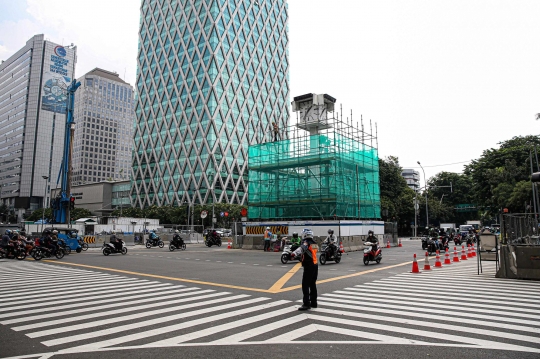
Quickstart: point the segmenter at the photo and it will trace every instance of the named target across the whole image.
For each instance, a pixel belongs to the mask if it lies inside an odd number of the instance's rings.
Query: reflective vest
[[[316,256],[318,246],[309,245],[306,251],[305,250],[302,256],[302,262],[303,266],[316,265],[317,265],[317,254]]]
[[[264,234],[264,239],[267,240],[265,239],[270,239],[271,235],[271,232],[267,230],[266,230]]]

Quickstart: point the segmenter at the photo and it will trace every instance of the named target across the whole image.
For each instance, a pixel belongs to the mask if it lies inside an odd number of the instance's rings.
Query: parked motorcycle
[[[294,260],[301,261],[301,256],[295,257],[294,258],[290,255],[298,248],[298,245],[293,245],[289,243],[285,244],[284,249],[281,256],[281,260],[282,264],[287,264],[289,260]]]
[[[117,238],[117,240],[121,242],[122,246],[121,250],[117,249],[114,243],[103,243],[102,251],[105,256],[116,253],[120,253],[123,255],[127,254],[128,251],[125,245],[125,242],[121,239]]]
[[[164,243],[159,236],[155,239],[148,239],[146,242],[146,248],[150,248],[155,247],[163,248],[164,247]]]
[[[363,261],[365,265],[368,265],[370,261],[374,261],[378,264],[381,262],[382,258],[382,250],[378,243],[376,245],[376,249],[372,249],[375,244],[376,243],[369,242],[365,242],[364,245],[364,256]]]
[[[175,240],[174,238],[170,241],[169,245],[169,249],[170,251],[174,251],[176,249],[184,250],[186,249],[186,245],[181,237],[178,237],[180,238]]]
[[[321,265],[325,265],[327,261],[328,260],[332,260],[336,262],[334,263],[340,263],[342,256],[342,254],[338,247],[334,246],[336,245],[331,245],[327,243],[323,242],[321,247],[321,251],[319,257],[319,261]]]

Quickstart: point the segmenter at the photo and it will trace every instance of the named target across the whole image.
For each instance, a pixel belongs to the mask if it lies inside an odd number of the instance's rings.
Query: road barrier
[[[83,241],[88,244],[92,244],[95,243],[96,238],[94,237],[96,236],[84,236]]]

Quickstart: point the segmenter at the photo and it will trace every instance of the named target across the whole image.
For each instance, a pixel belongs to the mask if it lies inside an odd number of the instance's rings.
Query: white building
[[[73,156],[72,162],[73,166],[72,184],[76,185],[106,181],[130,180],[131,174],[134,113],[133,106],[133,87],[121,79],[117,73],[96,68],[79,78],[81,85],[75,95],[75,107],[74,116],[76,124],[74,139]]]
[[[48,198],[44,199],[50,191],[50,183],[56,183],[62,159],[66,117],[67,88],[72,81],[76,62],[76,47],[72,45],[67,47],[45,40],[42,34],[33,36],[21,49],[0,64],[0,184],[1,188],[0,201],[16,211],[20,219],[26,210],[34,210],[48,204]]]
[[[402,171],[402,175],[405,179],[407,183],[408,186],[415,191],[418,191],[420,187],[420,177],[419,172],[413,169],[403,169]]]

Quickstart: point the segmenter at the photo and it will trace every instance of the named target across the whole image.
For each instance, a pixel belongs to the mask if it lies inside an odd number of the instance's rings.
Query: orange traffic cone
[[[446,248],[445,253],[445,257],[444,264],[447,265],[451,265],[450,254],[449,256],[448,248]]]
[[[427,250],[425,253],[425,259],[424,270],[431,270],[430,264],[429,261],[429,256]]]
[[[465,247],[466,246],[462,245],[462,249],[461,254],[462,252],[461,256],[461,260],[465,260],[469,259],[467,257],[467,255],[465,251]]]
[[[414,257],[412,265],[412,269],[411,273],[422,273],[419,271],[418,262],[417,264],[416,254],[414,254]]]
[[[468,245],[467,256],[469,258],[473,257],[472,252],[472,246],[470,245]]]
[[[474,243],[472,246],[472,250],[471,250],[473,258],[474,257],[476,257],[476,250],[474,246]]]
[[[386,248],[391,248],[390,243],[390,242],[388,239]]]
[[[454,253],[453,262],[460,262],[457,251],[457,249],[458,248],[454,247]]]
[[[341,241],[340,244],[339,251],[342,253],[346,252],[344,250],[343,244]]]
[[[398,242],[398,247],[402,247],[401,237],[400,239],[399,237]]]
[[[441,268],[442,266],[442,264],[440,260],[439,250],[437,250],[436,255],[435,267],[437,268]]]
[[[230,239],[229,238],[228,243],[227,249],[232,249],[232,244]]]

